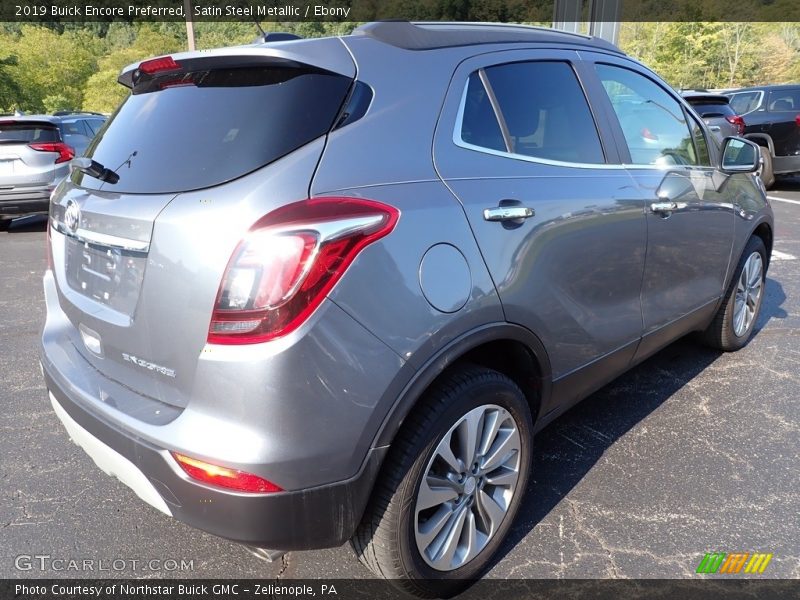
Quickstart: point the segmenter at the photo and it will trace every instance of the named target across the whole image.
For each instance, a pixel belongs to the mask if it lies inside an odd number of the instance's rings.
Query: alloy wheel
[[[427,564],[436,570],[445,571],[455,570],[475,558],[486,546],[495,534],[506,516],[517,487],[519,472],[521,445],[519,429],[512,415],[502,407],[495,405],[482,405],[470,411],[459,419],[440,441],[427,465],[417,494],[415,510],[415,537],[418,550]]]
[[[737,337],[742,337],[749,331],[754,321],[763,289],[763,261],[759,252],[754,252],[748,258],[741,272],[736,288],[733,321],[733,331]]]

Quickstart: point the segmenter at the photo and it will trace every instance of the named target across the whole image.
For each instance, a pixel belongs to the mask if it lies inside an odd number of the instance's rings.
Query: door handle
[[[483,216],[486,221],[507,221],[525,219],[535,216],[535,211],[530,208],[522,206],[499,206],[497,207],[484,209]]]
[[[652,212],[657,213],[666,213],[674,211],[678,209],[678,203],[671,201],[666,201],[664,202],[659,202],[651,203],[650,208]]]

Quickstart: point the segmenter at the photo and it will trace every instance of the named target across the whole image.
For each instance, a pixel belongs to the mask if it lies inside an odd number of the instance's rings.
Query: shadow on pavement
[[[621,437],[658,408],[675,393],[716,360],[722,353],[699,344],[690,335],[669,346],[586,399],[540,432],[535,439],[533,464],[526,497],[513,527],[491,566],[501,561],[584,477],[607,450]],[[788,315],[782,306],[786,298],[780,283],[768,277],[765,297],[755,335],[772,319],[783,319]]]
[[[47,215],[30,215],[12,220],[7,229],[8,233],[46,231],[47,219],[48,219]]]

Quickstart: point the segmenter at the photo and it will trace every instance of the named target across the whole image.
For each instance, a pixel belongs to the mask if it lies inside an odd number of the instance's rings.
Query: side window
[[[769,97],[769,102],[768,107],[770,112],[792,111],[796,111],[800,109],[800,89],[788,89],[790,90],[775,91],[771,91]]]
[[[507,151],[502,131],[499,124],[491,101],[478,73],[471,73],[468,83],[461,126],[461,139],[468,144],[499,151]]]
[[[62,122],[62,131],[65,136],[76,135],[81,135],[83,136],[92,135],[88,130],[83,120],[75,120],[73,121],[66,121]]]
[[[604,64],[597,64],[596,69],[618,118],[630,152],[633,164],[651,164],[660,166],[704,164],[698,159],[691,132],[681,105],[662,88],[650,79],[631,70]]]
[[[490,67],[470,75],[464,107],[461,135],[463,141],[474,145],[534,158],[577,163],[604,163],[605,159],[597,130],[587,102],[574,72],[568,63],[543,61],[511,63]]]
[[[105,121],[101,119],[88,119],[87,122],[93,134],[97,133],[104,123]]]
[[[760,97],[760,92],[757,91],[753,92],[740,92],[731,95],[731,100],[730,104],[733,110],[736,114],[741,115],[751,112],[757,109]]]

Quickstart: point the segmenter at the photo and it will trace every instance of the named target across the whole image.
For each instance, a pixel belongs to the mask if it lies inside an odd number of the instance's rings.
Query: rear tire
[[[767,257],[766,249],[762,239],[754,235],[748,242],[743,252],[726,295],[712,322],[703,335],[705,342],[711,347],[727,352],[739,350],[749,341],[759,316],[763,301],[766,279]]]
[[[0,232],[7,231],[10,227],[11,223],[11,219],[0,219]]]
[[[351,541],[359,560],[372,571],[407,592],[421,597],[447,597],[457,594],[485,571],[512,524],[527,485],[532,453],[532,420],[526,398],[514,382],[498,372],[478,366],[464,366],[434,384],[420,403],[406,419],[393,444],[362,521]]]
[[[760,146],[760,152],[762,160],[762,165],[760,175],[762,182],[767,190],[771,189],[775,183],[775,179],[772,162],[772,157],[768,147]]]

